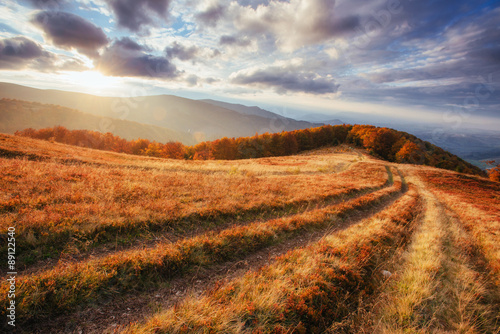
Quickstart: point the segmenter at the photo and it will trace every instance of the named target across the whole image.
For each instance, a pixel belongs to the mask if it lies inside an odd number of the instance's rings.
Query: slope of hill
[[[250,136],[256,133],[275,132],[305,128],[314,126],[314,124],[306,122],[291,122],[287,119],[275,120],[260,116],[240,113],[204,102],[166,95],[124,98],[116,97],[100,97],[87,94],[50,90],[42,90],[6,83],[0,83],[0,98],[9,98],[35,102],[55,104],[100,116],[123,119],[167,128],[182,133],[189,133],[195,136],[198,141],[211,140],[223,137],[229,137]]]
[[[498,329],[500,297],[500,183],[430,167],[390,163],[372,157],[361,150],[342,145],[292,156],[231,161],[195,161],[169,160],[107,152],[0,134],[0,231],[2,239],[15,238],[16,292],[16,328],[20,333],[99,332],[152,333],[247,332],[412,332],[457,331],[491,333]],[[0,303],[7,304],[10,286],[2,270]],[[0,253],[8,254],[6,241]],[[6,319],[6,308],[1,308],[0,315]]]
[[[284,124],[286,124],[297,129],[301,129],[311,127],[311,123],[307,121],[299,121],[292,118],[285,117],[280,115],[263,109],[255,106],[251,107],[245,106],[240,104],[236,104],[228,103],[209,99],[205,99],[200,101],[235,111],[242,114],[250,115],[254,115],[276,120],[282,120]],[[314,126],[320,126],[324,123],[313,123]],[[343,124],[339,121],[340,123],[335,124]]]
[[[125,142],[120,138],[107,138],[103,144],[102,134],[97,132],[76,133],[60,127],[44,129],[36,131],[30,129],[15,133],[21,136],[47,140],[52,138],[59,142],[74,145],[76,138],[83,136],[94,139],[83,146],[124,153],[130,153],[157,157],[196,160],[209,160],[214,159],[229,160],[291,155],[301,152],[326,146],[348,143],[368,150],[371,154],[392,162],[398,162],[432,166],[472,174],[486,176],[486,173],[479,168],[438,147],[407,133],[385,128],[378,128],[373,126],[347,125],[340,125],[334,126],[326,125],[316,128],[269,134],[257,135],[252,137],[224,138],[210,142],[202,142],[196,145],[189,147],[176,143],[161,144],[144,140],[129,142]]]
[[[93,130],[103,132],[110,132],[128,140],[132,140],[140,138],[159,141],[161,142],[180,141],[187,145],[196,143],[193,136],[187,133],[181,133],[165,128],[124,120],[92,115],[64,107],[39,103],[4,99],[0,99],[0,132],[11,134],[27,128],[39,129],[56,126],[62,126],[71,130]]]
[[[235,104],[218,101],[210,99],[204,99],[200,101],[231,110],[235,111],[242,114],[253,115],[260,116],[272,119],[285,119],[287,118],[272,112],[260,108],[255,106],[251,107],[239,104]],[[288,119],[291,121],[293,119]]]
[[[489,167],[480,160],[494,160],[500,156],[500,131],[490,131],[479,129],[461,129],[458,131],[451,129],[447,130],[430,127],[426,129],[413,128],[413,133],[419,137],[445,149],[484,169]]]

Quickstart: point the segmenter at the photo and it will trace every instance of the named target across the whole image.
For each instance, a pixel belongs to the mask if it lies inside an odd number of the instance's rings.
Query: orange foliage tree
[[[233,160],[237,158],[237,154],[238,150],[236,140],[235,142],[234,138],[230,139],[225,137],[224,138],[216,140],[212,142],[211,149],[213,158],[219,160]]]
[[[500,165],[496,166],[498,167],[493,168],[488,171],[489,177],[492,181],[500,182]]]
[[[184,159],[185,155],[185,149],[183,144],[179,142],[170,142],[165,144],[164,144],[162,148],[162,156],[167,158],[176,159]]]
[[[274,156],[291,155],[304,151],[331,145],[347,143],[366,149],[370,152],[389,161],[428,165],[461,172],[486,176],[480,169],[430,143],[425,142],[410,134],[387,128],[383,128],[367,125],[326,125],[321,127],[286,132],[257,134],[251,137],[233,138],[224,138],[209,142],[202,142],[194,146],[187,147],[180,143],[169,143],[163,144],[142,139],[127,141],[110,133],[103,134],[95,131],[79,130],[70,131],[62,127],[57,127],[37,130],[29,129],[15,133],[18,135],[47,140],[52,140],[68,144],[118,152],[166,158],[203,160],[216,159],[244,159]],[[494,169],[490,174],[496,177],[498,170]]]
[[[210,143],[208,142],[203,142],[196,145],[192,148],[192,159],[197,160],[209,160],[213,159],[212,149]]]
[[[395,157],[396,161],[400,163],[417,163],[415,157],[419,156],[422,153],[419,146],[416,144],[410,141],[406,140],[404,144],[401,148],[396,154]]]
[[[380,128],[373,131],[369,131],[363,138],[363,143],[364,147],[374,152],[385,159],[389,160],[393,160],[394,156],[392,151],[393,145],[397,142],[398,138],[394,132],[390,129],[386,128]]]

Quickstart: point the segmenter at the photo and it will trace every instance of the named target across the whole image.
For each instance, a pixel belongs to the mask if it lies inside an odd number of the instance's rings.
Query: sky
[[[106,96],[129,96],[171,94],[195,99],[210,98],[249,105],[257,105],[286,116],[296,116],[301,113],[321,113],[333,117],[341,112],[374,117],[400,119],[410,122],[431,122],[448,126],[465,126],[500,129],[500,1],[458,0],[250,0],[230,1],[207,0],[0,0],[0,81],[40,88],[60,89]]]

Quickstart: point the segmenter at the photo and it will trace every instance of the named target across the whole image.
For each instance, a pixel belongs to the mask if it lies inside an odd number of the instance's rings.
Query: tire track
[[[496,310],[488,296],[485,277],[479,272],[475,270],[472,259],[464,252],[463,246],[470,241],[460,223],[438,199],[418,181],[419,189],[426,200],[425,216],[409,248],[403,256],[404,261],[396,271],[395,279],[379,299],[377,306],[381,309],[374,312],[375,316],[373,332],[381,333],[409,331],[414,332],[476,332],[487,333],[498,332],[498,316],[495,321]]]
[[[310,231],[306,230],[301,234],[282,239],[276,244],[258,249],[232,260],[218,264],[214,264],[208,267],[202,266],[195,266],[184,275],[168,281],[168,286],[160,289],[155,288],[151,291],[134,296],[127,294],[125,300],[119,301],[125,296],[121,296],[108,303],[102,304],[71,315],[47,324],[49,329],[57,328],[59,332],[64,329],[57,327],[57,323],[68,323],[68,319],[80,319],[80,324],[89,323],[90,318],[92,323],[100,325],[92,330],[97,333],[115,323],[123,325],[123,321],[129,321],[133,318],[132,314],[147,315],[151,300],[158,300],[159,296],[163,299],[160,305],[164,308],[172,305],[187,294],[192,293],[198,294],[210,287],[215,281],[228,277],[236,277],[248,271],[269,263],[277,256],[286,253],[288,250],[314,242],[329,234],[342,230],[384,209],[402,195],[402,191],[398,191],[373,207],[369,205],[360,207],[356,211],[348,212],[334,222],[319,227]],[[129,297],[133,299],[132,304],[139,309],[130,310],[130,302]],[[123,319],[119,319],[122,314],[128,315]],[[115,318],[109,318],[110,313]],[[189,281],[185,278],[190,275]],[[351,200],[349,203],[357,200]]]
[[[264,267],[257,272],[250,272],[222,287],[209,292],[197,302],[196,298],[190,297],[177,306],[160,313],[145,323],[127,329],[127,333],[148,333],[157,330],[164,333],[247,332],[274,332],[291,333],[297,328],[301,328],[300,332],[309,333],[318,332],[329,323],[356,309],[358,299],[372,288],[363,284],[371,274],[374,258],[386,257],[391,249],[406,236],[406,225],[412,221],[419,210],[418,204],[414,210],[409,210],[408,204],[419,200],[413,193],[398,200],[396,204],[364,221],[362,225],[351,225],[347,233],[329,234],[323,242],[295,250],[283,256],[276,262]],[[256,310],[248,315],[244,305],[255,305]],[[314,293],[320,300],[307,298],[309,293]],[[324,318],[324,312],[333,316]],[[294,295],[299,299],[295,303]]]
[[[69,264],[87,260],[91,258],[95,260],[117,253],[129,250],[141,250],[152,249],[161,244],[170,243],[172,244],[186,238],[192,238],[210,232],[219,233],[232,227],[243,226],[258,222],[266,222],[271,220],[285,218],[294,215],[302,214],[331,206],[337,205],[348,200],[354,200],[366,195],[370,194],[388,187],[393,184],[393,176],[391,171],[387,167],[388,179],[384,185],[371,187],[346,189],[336,194],[310,200],[292,203],[288,203],[280,207],[266,208],[259,212],[256,218],[256,210],[252,210],[238,214],[236,218],[225,219],[223,218],[208,220],[209,219],[181,220],[176,228],[179,230],[173,232],[160,230],[154,234],[154,239],[150,240],[139,237],[125,245],[118,246],[118,241],[93,248],[90,252],[68,256],[63,256],[56,260],[43,262],[19,271],[20,274],[27,275],[32,275],[42,271],[49,270],[63,263]]]
[[[392,185],[392,172],[386,166],[387,180],[384,184],[357,188],[345,188],[311,199],[306,199],[275,205],[260,205],[246,210],[226,212],[218,212],[207,215],[201,215],[197,213],[184,217],[167,221],[150,221],[128,225],[106,225],[97,227],[93,231],[80,235],[70,235],[66,232],[59,236],[52,233],[49,236],[54,242],[45,241],[53,247],[58,246],[57,250],[63,255],[57,259],[46,261],[20,269],[20,273],[28,274],[55,267],[58,261],[69,262],[75,262],[87,259],[91,257],[96,258],[118,251],[129,249],[140,249],[154,247],[157,243],[168,242],[175,242],[183,238],[196,236],[209,231],[220,231],[234,225],[246,225],[256,221],[265,221],[285,217],[289,215],[303,213],[315,209],[337,204],[347,199],[356,198]],[[90,246],[90,251],[84,251]]]

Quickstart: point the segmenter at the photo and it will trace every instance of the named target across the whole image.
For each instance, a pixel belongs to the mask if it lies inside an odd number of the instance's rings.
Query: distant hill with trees
[[[98,149],[124,153],[150,156],[162,158],[204,160],[216,159],[221,160],[231,160],[290,155],[322,147],[343,144],[348,144],[365,149],[371,154],[391,162],[425,165],[471,174],[487,176],[481,169],[446,151],[428,142],[423,141],[410,134],[388,128],[365,125],[326,125],[317,128],[298,130],[271,134],[267,133],[250,137],[230,138],[226,137],[212,141],[205,141],[192,146],[186,146],[179,142],[172,142],[162,143],[145,139],[140,139],[128,141],[110,133],[104,134],[96,131],[76,130],[71,131],[63,127],[56,127],[38,130],[28,129],[16,133],[16,135],[53,141]]]

